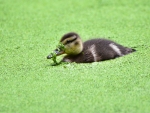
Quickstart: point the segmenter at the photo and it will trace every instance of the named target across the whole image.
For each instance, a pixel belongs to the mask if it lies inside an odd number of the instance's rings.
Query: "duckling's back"
[[[90,52],[94,57],[95,58],[94,61],[100,61],[112,59],[122,56],[123,56],[130,53],[134,51],[134,49],[128,48],[114,42],[110,40],[104,39],[91,39],[93,40],[89,40],[85,42],[84,43],[84,51],[86,52]]]
[[[70,56],[68,55],[64,57],[63,61],[71,62],[82,63],[86,63],[102,61],[112,59],[123,56],[127,54],[131,53],[136,50],[129,48],[128,48],[114,42],[110,40],[104,39],[93,39],[91,40],[85,41],[83,44],[83,51],[79,54],[75,56]]]

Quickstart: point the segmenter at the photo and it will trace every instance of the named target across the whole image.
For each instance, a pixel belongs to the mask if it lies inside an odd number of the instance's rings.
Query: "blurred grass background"
[[[150,110],[149,106],[150,104],[150,71],[149,73],[150,65],[150,37],[149,39],[150,33],[150,0],[125,0],[127,1],[117,0],[112,1],[108,0],[75,0],[77,1],[69,0],[65,0],[61,1],[57,0],[53,1],[45,0],[22,0],[24,1],[16,0],[0,0],[0,89],[0,112],[29,112],[73,113],[80,112],[85,113],[90,112],[94,113],[105,112],[109,112],[114,113],[119,112],[126,113],[124,112],[148,113]],[[92,38],[99,37],[109,38],[123,45],[130,47],[136,47],[137,52],[114,60],[89,64],[64,64],[55,67],[51,66],[52,61],[45,58],[57,45],[62,35],[70,31],[74,31],[80,34],[83,40],[87,40]]]

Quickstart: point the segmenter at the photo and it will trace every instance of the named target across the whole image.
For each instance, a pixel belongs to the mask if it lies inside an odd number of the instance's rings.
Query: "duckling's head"
[[[76,55],[82,52],[83,48],[83,44],[81,39],[79,35],[77,33],[71,32],[66,34],[61,38],[60,43],[64,45],[64,53],[70,55]]]
[[[57,56],[62,54],[73,55],[77,55],[82,52],[83,48],[83,44],[81,39],[79,35],[77,33],[71,32],[66,34],[61,38],[60,43],[61,47],[60,45],[56,50],[55,48],[54,52]],[[52,58],[52,55],[51,54],[47,56],[48,59]],[[62,46],[63,44],[63,48]]]

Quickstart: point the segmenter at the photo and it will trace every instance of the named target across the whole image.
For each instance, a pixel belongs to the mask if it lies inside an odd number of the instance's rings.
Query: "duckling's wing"
[[[130,53],[133,52],[133,49],[125,47],[113,41],[105,39],[91,39],[93,40],[89,40],[85,42],[84,43],[84,50],[89,51],[91,51],[91,54],[93,50],[94,52],[94,56],[96,56],[100,62],[100,60],[105,60],[114,59],[114,58],[122,56]],[[94,49],[93,47],[94,45]]]

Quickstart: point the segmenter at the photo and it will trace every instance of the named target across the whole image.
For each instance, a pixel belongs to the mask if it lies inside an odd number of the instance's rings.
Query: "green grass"
[[[9,113],[47,113],[118,113],[148,113],[150,110],[150,35],[150,0],[92,0],[94,1],[86,0],[62,0],[64,1],[57,0],[53,1],[45,0],[31,0],[33,1],[25,0],[0,0],[0,112]],[[78,64],[74,63],[70,64],[62,64],[58,66],[51,66],[53,60],[47,60],[46,57],[57,45],[62,35],[70,31],[74,31],[79,33],[84,41],[93,37],[103,37],[108,38],[128,47],[136,47],[137,52],[117,59],[108,61],[88,64]],[[59,57],[59,60],[63,57]]]

